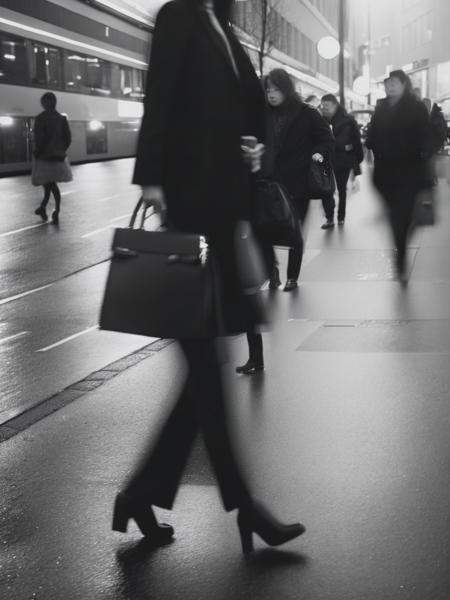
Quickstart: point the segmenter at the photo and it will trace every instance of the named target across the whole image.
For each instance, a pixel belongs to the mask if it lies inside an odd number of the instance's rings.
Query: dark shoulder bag
[[[260,179],[256,181],[257,192],[253,215],[253,222],[256,232],[269,243],[276,246],[297,247],[301,238],[301,234],[298,216],[287,191],[281,184],[270,179]]]
[[[322,198],[328,195],[334,194],[336,187],[334,172],[329,161],[325,160],[322,163],[311,160],[308,176],[308,189],[310,198]]]

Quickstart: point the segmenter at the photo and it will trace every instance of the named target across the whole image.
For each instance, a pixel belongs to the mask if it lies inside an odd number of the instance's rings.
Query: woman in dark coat
[[[302,102],[297,94],[293,83],[288,73],[282,69],[273,69],[266,78],[265,85],[269,107],[268,112],[268,134],[264,159],[264,171],[285,186],[292,198],[301,222],[305,220],[309,205],[310,197],[308,189],[308,173],[312,160],[321,161],[330,159],[334,146],[334,140],[329,127],[317,110]],[[287,272],[287,281],[284,290],[289,291],[297,288],[302,258],[302,248],[300,242],[298,247],[290,249]]]
[[[41,184],[44,188],[44,197],[39,207],[35,210],[35,214],[40,216],[43,221],[47,221],[46,207],[52,193],[55,201],[55,209],[52,214],[52,222],[57,225],[59,221],[61,198],[58,182],[67,182],[72,180],[72,173],[66,157],[66,152],[71,142],[71,134],[67,119],[56,110],[57,97],[51,92],[46,92],[41,98],[41,104],[44,109],[35,119],[34,130],[34,157],[32,169],[32,183],[37,186]]]
[[[241,136],[249,135],[264,139],[264,105],[260,85],[250,61],[232,32],[228,18],[231,2],[217,1],[215,5],[194,0],[175,0],[165,4],[159,12],[154,30],[143,116],[133,182],[142,186],[144,199],[165,217],[169,227],[179,231],[206,234],[217,259],[221,284],[223,321],[227,333],[243,332],[255,325],[255,318],[244,297],[238,280],[233,240],[237,221],[248,216],[251,191],[250,172],[241,149]],[[198,430],[203,434],[207,451],[217,478],[224,506],[227,511],[238,509],[238,523],[244,551],[252,550],[252,533],[256,532],[270,545],[282,544],[305,531],[301,524],[285,525],[278,523],[260,504],[253,500],[235,457],[226,424],[225,400],[220,366],[214,339],[184,339],[179,341],[188,366],[187,380],[175,406],[161,433],[116,499],[113,523],[114,530],[126,531],[128,519],[133,518],[144,534],[158,543],[166,541],[174,535],[172,527],[158,523],[152,509],[152,504],[171,510],[183,471]]]
[[[429,184],[427,165],[430,155],[430,133],[428,112],[423,103],[418,101],[411,92],[412,87],[409,77],[401,70],[391,71],[385,82],[386,98],[378,102],[368,130],[366,146],[374,152],[374,170],[373,175],[374,183],[384,200],[388,213],[396,250],[396,264],[399,280],[404,283],[407,281],[406,264],[406,250],[418,191]]]
[[[263,157],[261,174],[284,185],[290,195],[301,222],[305,220],[309,204],[308,176],[311,160],[323,161],[329,158],[333,150],[334,142],[329,126],[316,109],[302,102],[295,89],[293,81],[284,69],[273,69],[265,79],[264,83],[267,99],[266,122],[267,135],[265,152]],[[247,335],[249,350],[249,360],[236,368],[237,373],[252,375],[264,369],[263,348],[262,336],[254,330],[248,330]],[[303,240],[299,238],[297,246],[289,250],[287,277],[284,291],[290,291],[297,288],[303,253]],[[273,290],[277,289],[281,283],[279,272],[272,249],[272,258],[265,248],[266,260],[271,269],[269,288]]]

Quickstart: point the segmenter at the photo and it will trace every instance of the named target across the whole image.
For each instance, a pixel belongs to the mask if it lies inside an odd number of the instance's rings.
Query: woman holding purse
[[[222,326],[216,333],[235,334],[256,327],[257,317],[241,287],[234,247],[234,236],[238,221],[248,218],[250,200],[253,192],[249,166],[261,152],[261,144],[254,149],[241,150],[241,136],[249,135],[264,139],[264,104],[259,82],[251,63],[228,24],[232,1],[174,0],[165,4],[159,12],[154,29],[143,116],[137,151],[134,183],[141,185],[146,204],[154,208],[172,230],[206,235],[216,262],[221,293],[219,303]],[[202,433],[209,458],[216,476],[225,510],[238,509],[238,524],[244,552],[252,550],[252,534],[256,533],[269,545],[280,545],[302,534],[305,528],[299,523],[288,525],[281,524],[252,496],[235,455],[227,426],[224,389],[215,338],[178,340],[188,367],[187,379],[173,410],[154,444],[145,452],[140,465],[134,469],[123,489],[117,496],[114,510],[113,529],[125,532],[129,519],[134,519],[144,535],[159,544],[171,539],[174,532],[172,527],[158,523],[151,505],[172,509],[183,471],[198,431]]]
[[[289,194],[294,208],[301,223],[305,220],[309,205],[308,174],[311,160],[321,162],[330,157],[334,147],[334,140],[330,128],[316,109],[302,102],[295,89],[294,83],[288,73],[282,69],[273,69],[263,81],[267,99],[266,118],[266,147],[262,162],[261,176],[275,181],[283,185]],[[248,330],[247,335],[249,350],[249,358],[246,363],[235,368],[238,374],[252,375],[264,369],[263,348],[262,335],[255,330]],[[297,288],[303,253],[303,241],[300,234],[297,242],[289,251],[287,278],[284,291],[288,292]],[[281,284],[280,276],[273,251],[270,261],[272,265],[269,289],[276,290]]]

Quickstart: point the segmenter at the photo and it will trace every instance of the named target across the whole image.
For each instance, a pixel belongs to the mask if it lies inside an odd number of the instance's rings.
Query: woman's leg
[[[298,280],[303,256],[303,241],[300,235],[296,247],[290,248],[288,258],[287,277],[288,281],[295,282]],[[304,197],[293,198],[293,203],[298,215],[300,223],[303,224],[306,218],[309,206],[309,198]],[[287,285],[284,289],[292,289]]]
[[[44,195],[43,199],[41,203],[41,208],[45,210],[46,207],[50,198],[50,196],[52,189],[52,183],[48,183],[43,185],[44,191]]]
[[[225,510],[230,511],[250,502],[250,496],[246,483],[236,459],[228,429],[221,369],[214,340],[192,340],[181,342],[196,390],[195,402],[196,412],[208,455],[217,479]]]
[[[172,508],[185,466],[187,461],[199,427],[204,437],[206,448],[216,476],[226,510],[232,510],[248,499],[249,494],[235,459],[226,425],[225,402],[220,365],[214,340],[183,340],[180,344],[188,364],[189,374],[186,384],[156,443],[151,446],[123,491],[140,504],[154,505],[168,509]]]
[[[51,186],[51,190],[53,194],[55,202],[55,211],[59,216],[61,200],[61,196],[59,188],[56,182],[54,182],[50,184]]]
[[[154,505],[168,509],[172,508],[183,472],[191,451],[198,429],[198,423],[194,400],[195,392],[192,378],[188,376],[180,395],[156,442],[153,442],[143,455],[138,466],[129,479],[124,489],[125,494],[141,505]]]

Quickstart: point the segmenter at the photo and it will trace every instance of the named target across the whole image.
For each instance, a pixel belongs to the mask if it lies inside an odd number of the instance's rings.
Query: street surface
[[[175,526],[176,538],[169,546],[154,551],[145,544],[134,524],[126,535],[110,531],[113,498],[134,461],[155,432],[183,381],[184,369],[175,343],[159,350],[53,414],[0,443],[0,598],[7,600],[257,600],[450,600],[450,187],[444,179],[439,185],[436,226],[417,230],[409,251],[409,285],[403,289],[395,279],[390,235],[366,168],[358,191],[349,197],[346,226],[325,232],[320,229],[323,217],[319,202],[313,201],[307,231],[307,248],[298,292],[265,292],[274,323],[264,334],[266,371],[254,377],[236,376],[233,368],[248,358],[244,336],[231,339],[223,367],[228,379],[230,423],[254,492],[284,521],[299,519],[307,526],[306,535],[275,551],[258,540],[256,552],[248,560],[242,557],[234,513],[224,514],[201,444],[194,451],[173,513],[158,509],[158,516]],[[95,330],[107,265],[112,226],[124,223],[139,193],[129,184],[132,160],[76,167],[74,183],[66,186],[60,227],[39,224],[32,213],[40,198],[24,178],[0,181],[3,212],[0,235],[1,267],[1,357],[2,411],[5,416],[41,400],[151,342],[146,339]],[[287,252],[278,250],[284,280]],[[10,233],[36,224],[36,228]]]

